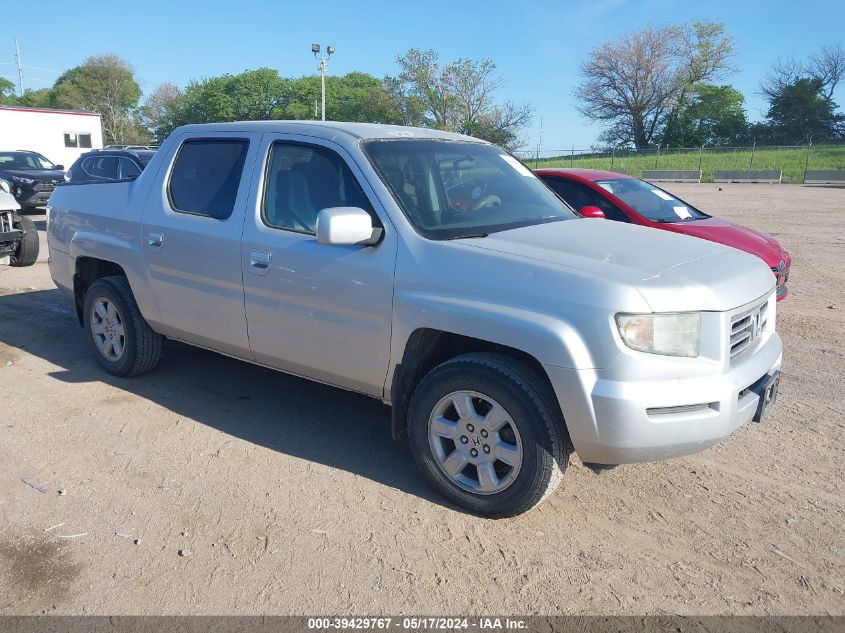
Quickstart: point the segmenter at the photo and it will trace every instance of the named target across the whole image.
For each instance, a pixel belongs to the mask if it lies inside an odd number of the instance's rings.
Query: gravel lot
[[[699,455],[669,462],[620,467],[598,477],[573,458],[560,490],[541,507],[517,519],[488,521],[449,508],[420,481],[406,444],[389,439],[388,409],[375,401],[178,344],[169,344],[160,367],[152,373],[129,381],[107,376],[89,355],[69,301],[53,287],[45,260],[28,269],[0,269],[0,613],[173,614],[273,613],[282,614],[572,614],[845,614],[845,207],[845,188],[779,185],[671,185],[667,188],[707,211],[775,235],[794,255],[790,298],[779,306],[778,327],[785,342],[780,401],[766,423],[747,425],[718,446]]]

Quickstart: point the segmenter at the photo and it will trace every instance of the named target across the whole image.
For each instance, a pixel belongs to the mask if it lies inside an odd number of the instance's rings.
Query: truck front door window
[[[235,139],[216,139],[212,140],[190,140],[185,142],[180,149],[172,169],[168,189],[171,204],[175,210],[180,212],[211,217],[220,220],[227,219],[232,213],[248,147],[248,141]]]
[[[278,142],[271,147],[265,182],[262,215],[264,222],[271,227],[314,235],[316,228],[316,218],[320,210],[331,207],[346,206],[363,208],[374,216],[371,205],[354,176],[340,156],[327,148],[292,143]]]

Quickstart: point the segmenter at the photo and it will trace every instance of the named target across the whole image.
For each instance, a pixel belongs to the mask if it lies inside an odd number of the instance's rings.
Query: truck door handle
[[[148,244],[151,249],[156,250],[160,250],[163,244],[163,240],[164,238],[163,234],[154,232],[148,234]]]
[[[267,273],[270,267],[271,257],[270,252],[254,250],[250,252],[250,271],[259,275],[263,275]]]

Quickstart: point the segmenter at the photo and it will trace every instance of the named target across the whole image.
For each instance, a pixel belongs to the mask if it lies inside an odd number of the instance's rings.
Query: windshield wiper
[[[485,238],[489,236],[489,233],[480,232],[478,233],[473,233],[461,234],[448,237],[444,238],[446,240],[464,239],[479,238]]]

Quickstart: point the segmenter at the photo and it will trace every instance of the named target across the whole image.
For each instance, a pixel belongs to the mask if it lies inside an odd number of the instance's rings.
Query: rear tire
[[[141,314],[126,278],[122,276],[112,276],[98,279],[91,284],[85,294],[83,309],[83,322],[88,343],[98,363],[108,372],[116,376],[127,377],[138,375],[152,370],[159,362],[164,338],[152,330]]]
[[[469,353],[440,364],[422,379],[411,398],[408,422],[409,437],[414,458],[427,481],[446,498],[473,513],[494,518],[518,515],[536,506],[558,487],[568,460],[568,444],[564,422],[557,402],[542,378],[528,366],[507,356],[491,353]]]
[[[36,262],[39,254],[40,244],[37,229],[34,223],[30,218],[21,216],[14,224],[15,228],[22,230],[24,234],[13,255],[10,262],[12,266],[21,267],[31,266]]]

